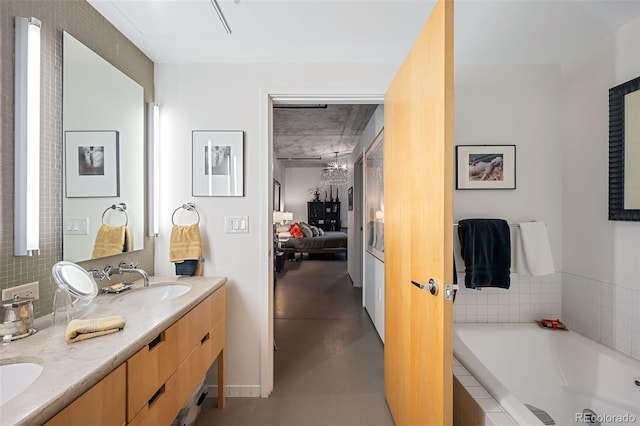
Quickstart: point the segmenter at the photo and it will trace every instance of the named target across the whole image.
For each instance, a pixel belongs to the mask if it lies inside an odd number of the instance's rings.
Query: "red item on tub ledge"
[[[536,322],[540,327],[545,328],[550,328],[556,330],[561,330],[568,331],[568,328],[558,319],[553,320],[549,319],[539,319],[541,320],[536,320]]]

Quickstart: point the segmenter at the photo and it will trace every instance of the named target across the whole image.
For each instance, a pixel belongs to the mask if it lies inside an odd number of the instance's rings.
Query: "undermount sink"
[[[188,292],[192,287],[186,284],[170,283],[164,284],[157,284],[146,287],[139,288],[135,290],[127,291],[114,298],[111,303],[121,306],[143,308],[156,305],[161,302],[171,300],[181,296]]]
[[[32,384],[36,380],[43,370],[43,367],[39,364],[27,362],[0,365],[0,405],[2,405],[22,392]]]

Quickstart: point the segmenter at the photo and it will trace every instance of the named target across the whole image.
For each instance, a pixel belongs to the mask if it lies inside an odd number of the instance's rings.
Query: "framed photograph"
[[[281,202],[281,185],[279,181],[275,179],[273,179],[273,211],[279,211],[281,210],[280,206]]]
[[[457,145],[456,150],[456,164],[457,168],[456,181],[456,189],[516,189],[516,145]]]
[[[349,187],[348,190],[348,210],[351,211],[353,210],[353,187]]]
[[[119,131],[65,131],[65,156],[64,167],[66,197],[70,198],[101,197],[120,197],[119,172]]]
[[[243,166],[244,160],[243,146],[244,142],[244,131],[205,131],[193,130],[192,135],[192,196],[230,196],[239,197],[244,196]]]

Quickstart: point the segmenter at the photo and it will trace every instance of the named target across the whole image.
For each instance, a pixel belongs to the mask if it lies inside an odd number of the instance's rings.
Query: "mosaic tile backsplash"
[[[40,283],[40,299],[34,303],[34,316],[41,316],[50,312],[55,285],[51,276],[51,266],[62,258],[62,30],[67,30],[86,45],[144,87],[145,102],[154,101],[154,63],[84,0],[46,1],[22,0],[1,0],[0,5],[0,34],[2,84],[0,94],[1,123],[0,168],[0,184],[3,189],[0,198],[2,211],[0,233],[0,290],[35,281]],[[41,160],[40,255],[32,257],[13,257],[13,180],[14,168],[13,159],[14,143],[13,139],[14,79],[14,16],[34,16],[41,20],[42,71],[41,84]],[[154,260],[154,239],[146,237],[143,250],[100,260],[81,263],[84,268],[101,267],[107,263],[116,264],[123,260],[130,262],[139,262],[139,266],[153,274]]]

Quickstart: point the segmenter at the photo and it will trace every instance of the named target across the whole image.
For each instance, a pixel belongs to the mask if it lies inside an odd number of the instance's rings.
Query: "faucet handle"
[[[94,278],[100,278],[101,281],[105,279],[105,278],[109,280],[110,280],[110,276],[106,270],[101,270],[94,268],[88,271],[89,272],[90,272]]]
[[[137,268],[138,263],[127,263],[124,261],[122,261],[118,266],[118,268],[123,269],[121,268],[129,269],[133,269]]]

